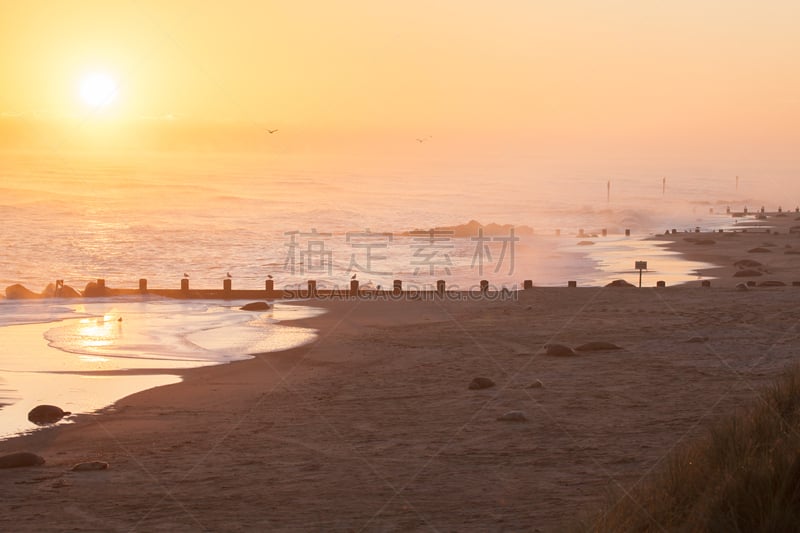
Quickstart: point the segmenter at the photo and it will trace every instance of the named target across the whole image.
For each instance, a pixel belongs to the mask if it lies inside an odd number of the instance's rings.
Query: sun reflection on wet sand
[[[316,309],[279,304],[267,313],[248,313],[237,310],[241,303],[156,301],[155,302],[96,302],[71,306],[76,313],[97,315],[44,323],[8,325],[0,328],[0,346],[6,347],[0,354],[0,439],[36,428],[27,421],[27,412],[38,404],[52,404],[74,413],[88,413],[107,406],[125,396],[150,388],[180,381],[179,373],[183,369],[217,364],[249,358],[249,354],[286,349],[312,341],[316,336],[312,329],[285,326],[277,322],[308,317],[323,311]]]

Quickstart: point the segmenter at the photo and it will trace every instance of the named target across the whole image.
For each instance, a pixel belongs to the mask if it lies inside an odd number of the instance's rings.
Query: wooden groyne
[[[265,299],[270,300],[324,298],[421,298],[479,296],[505,297],[519,291],[514,289],[492,287],[488,280],[480,280],[479,284],[467,290],[460,289],[448,290],[445,280],[437,280],[435,288],[403,288],[403,280],[394,280],[392,289],[368,288],[360,287],[358,280],[351,280],[349,288],[323,289],[318,288],[316,280],[308,280],[306,288],[286,289],[274,288],[274,280],[266,280],[264,289],[233,289],[232,279],[224,279],[222,289],[191,289],[188,278],[182,278],[178,289],[150,288],[146,279],[140,279],[137,289],[107,287],[105,278],[88,283],[82,297],[153,296],[177,299],[248,300]],[[36,295],[25,289],[26,293],[17,295],[9,294],[10,286],[7,290],[7,297],[13,299],[41,298],[43,295]],[[54,297],[62,296],[58,291],[64,288],[63,280],[57,280]],[[524,280],[522,290],[529,290],[534,288],[532,280]],[[69,293],[74,295],[76,290]]]

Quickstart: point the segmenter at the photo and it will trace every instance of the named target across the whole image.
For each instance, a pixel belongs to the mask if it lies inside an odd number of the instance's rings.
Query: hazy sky
[[[85,0],[78,1],[0,0],[0,113],[88,114],[77,93],[80,80],[91,72],[105,72],[119,83],[118,99],[104,112],[110,117],[174,116],[202,120],[238,121],[296,131],[342,131],[376,135],[491,136],[504,142],[597,145],[615,144],[640,149],[666,144],[687,151],[762,150],[784,156],[797,150],[800,133],[800,1],[679,0],[638,2],[607,0],[402,1],[360,0],[315,1]]]

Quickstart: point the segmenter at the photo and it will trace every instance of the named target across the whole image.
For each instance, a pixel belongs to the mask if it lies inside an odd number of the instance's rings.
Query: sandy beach
[[[795,359],[798,266],[800,238],[789,230],[796,222],[794,213],[765,220],[772,229],[720,234],[673,234],[668,246],[692,259],[720,265],[709,288],[694,284],[656,289],[652,275],[646,288],[532,288],[505,299],[386,301],[361,300],[313,301],[329,313],[290,324],[319,330],[316,343],[231,364],[183,371],[184,381],[129,396],[105,412],[0,443],[0,454],[29,450],[47,459],[43,466],[3,470],[0,479],[5,505],[0,524],[6,530],[145,531],[249,530],[360,531],[435,530],[440,531],[561,530],[614,494],[636,495],[636,486],[677,446],[703,433],[712,421],[754,401],[764,387]],[[585,352],[569,357],[545,356],[542,345],[559,342],[574,347],[593,340],[616,343],[622,350]],[[107,471],[69,472],[74,463],[95,460],[109,462]],[[742,259],[758,260],[760,276],[733,277]],[[479,391],[467,388],[474,377],[489,377],[496,385]],[[746,281],[784,282],[786,286],[735,288]],[[508,411],[523,411],[526,421],[497,420]]]

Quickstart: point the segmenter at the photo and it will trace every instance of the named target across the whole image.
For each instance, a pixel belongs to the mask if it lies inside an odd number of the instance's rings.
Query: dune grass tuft
[[[773,385],[764,391],[754,405],[715,424],[704,437],[679,449],[668,457],[660,469],[638,486],[630,489],[628,494],[618,495],[600,512],[585,521],[577,530],[594,532],[657,531],[759,532],[800,531],[800,365],[790,369]]]

